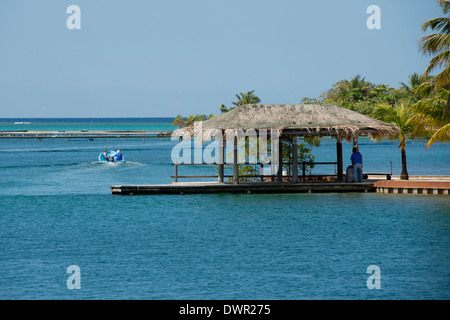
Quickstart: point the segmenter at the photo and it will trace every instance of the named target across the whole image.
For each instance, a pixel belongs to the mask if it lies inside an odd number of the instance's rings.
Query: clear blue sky
[[[339,80],[348,79],[358,74],[375,83],[385,83],[398,88],[400,82],[407,82],[409,74],[423,72],[430,58],[422,56],[418,50],[417,39],[425,34],[421,31],[422,21],[443,15],[434,0],[321,0],[166,0],[162,1],[138,0],[0,0],[0,118],[11,117],[158,117],[195,114],[218,114],[220,104],[231,105],[236,93],[254,90],[264,103],[285,104],[298,104],[303,97],[317,97]],[[67,7],[74,4],[81,8],[81,30],[70,30],[66,27]],[[370,15],[365,12],[369,5],[378,5],[381,10],[381,30],[369,30],[365,24]]]

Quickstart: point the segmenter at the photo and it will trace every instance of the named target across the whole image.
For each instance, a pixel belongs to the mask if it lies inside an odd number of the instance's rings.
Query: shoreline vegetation
[[[425,147],[429,148],[437,142],[450,142],[450,0],[437,0],[437,4],[441,9],[444,16],[425,21],[422,25],[422,30],[433,32],[418,39],[419,50],[424,55],[433,56],[427,68],[422,74],[416,73],[409,74],[407,83],[400,82],[398,89],[382,83],[375,84],[358,75],[351,78],[338,81],[317,98],[304,97],[299,104],[331,104],[352,110],[357,112],[389,123],[398,127],[400,131],[392,140],[398,140],[402,159],[402,168],[401,179],[408,180],[406,156],[406,140],[421,138],[428,140]],[[227,107],[222,103],[219,108],[221,113],[227,112],[241,105],[261,103],[261,99],[255,95],[255,89],[249,92],[236,94],[236,100],[231,107]],[[204,121],[214,117],[214,114],[199,114],[186,116],[177,115],[171,125],[181,128],[192,126],[195,121]],[[312,146],[319,146],[321,141],[314,141],[306,151],[313,160],[314,157],[311,153]],[[431,71],[441,70],[435,75],[431,75]]]

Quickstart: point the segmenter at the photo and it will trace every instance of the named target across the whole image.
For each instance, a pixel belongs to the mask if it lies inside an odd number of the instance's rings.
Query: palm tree
[[[400,142],[399,147],[401,149],[402,169],[400,179],[404,180],[408,180],[409,178],[407,170],[406,153],[406,142],[408,139],[423,135],[424,129],[424,125],[423,118],[417,113],[413,107],[404,102],[393,106],[386,104],[380,104],[374,112],[375,117],[381,120],[395,125],[400,129],[399,133],[393,138],[397,139],[398,138]]]
[[[399,89],[405,91],[408,95],[412,96],[416,99],[419,100],[424,97],[420,95],[420,91],[417,90],[422,84],[432,79],[434,77],[430,76],[424,76],[417,73],[413,73],[408,76],[409,79],[407,84],[400,82],[401,87]]]
[[[446,106],[450,95],[450,91],[442,87],[436,90],[429,80],[421,85],[416,90],[417,94],[425,97],[413,105],[416,112],[423,116],[426,125],[432,134],[426,145],[429,149],[436,142],[450,142],[450,117],[446,112]]]
[[[356,102],[362,100],[367,97],[373,85],[372,83],[365,81],[365,78],[361,78],[361,75],[357,75],[349,80],[342,80],[333,85],[332,89],[329,90],[326,94],[326,99],[334,100],[334,101],[346,103],[352,102]]]
[[[238,98],[237,102],[232,102],[234,105],[239,106],[249,104],[256,104],[260,102],[261,101],[259,97],[257,97],[254,93],[255,90],[244,93],[241,92],[241,93],[234,95]],[[231,110],[231,109],[232,108],[228,109]]]
[[[236,102],[232,102],[233,105],[238,106],[239,106],[247,104],[256,104],[261,102],[260,98],[255,95],[254,90],[246,93],[243,93],[235,94],[238,100]],[[231,107],[227,108],[224,104],[221,104],[220,109],[221,113],[225,113],[234,109],[236,107]]]
[[[419,44],[422,54],[425,54],[434,56],[431,60],[424,74],[426,76],[436,69],[442,68],[441,72],[434,77],[431,83],[438,89],[442,87],[448,90],[450,89],[450,16],[431,19],[424,22],[422,26],[423,31],[430,29],[436,33],[431,34],[424,36],[419,39]],[[441,7],[443,14],[450,14],[450,0],[437,0],[438,5]],[[450,96],[448,96],[446,104],[446,112],[449,117],[450,115]]]

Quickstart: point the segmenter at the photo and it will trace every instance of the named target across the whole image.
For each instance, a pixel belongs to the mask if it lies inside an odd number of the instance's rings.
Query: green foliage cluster
[[[189,126],[193,125],[195,121],[204,121],[214,117],[213,113],[208,116],[199,114],[200,115],[189,115],[187,118],[180,115],[177,115],[174,119],[172,126],[176,126],[180,128],[188,127]]]
[[[321,95],[319,99],[303,98],[301,104],[309,103],[332,104],[352,110],[365,115],[372,116],[380,104],[387,104],[393,106],[401,102],[406,102],[410,104],[416,103],[421,97],[415,91],[424,80],[416,73],[409,76],[409,84],[401,83],[401,87],[397,89],[385,84],[375,84],[358,75],[348,80],[346,79],[338,81],[328,90]]]
[[[249,104],[257,104],[261,102],[260,98],[258,97],[254,94],[254,90],[253,90],[246,93],[240,93],[235,95],[237,99],[237,101],[236,102],[232,102],[233,105],[238,106]],[[223,113],[230,111],[236,107],[231,107],[227,108],[224,104],[221,104],[220,110],[222,114]]]

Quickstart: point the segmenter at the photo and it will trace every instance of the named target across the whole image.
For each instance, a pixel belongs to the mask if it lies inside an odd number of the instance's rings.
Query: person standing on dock
[[[352,163],[353,167],[353,172],[354,182],[362,182],[363,180],[363,174],[362,167],[363,165],[362,160],[362,156],[358,148],[354,147],[353,152],[350,159]]]

